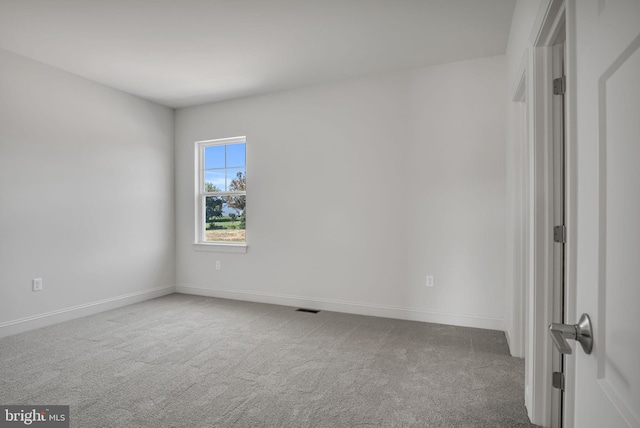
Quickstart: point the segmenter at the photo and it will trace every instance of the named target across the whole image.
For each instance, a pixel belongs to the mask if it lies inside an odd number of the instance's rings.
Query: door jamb
[[[541,4],[530,39],[532,47],[529,53],[528,75],[530,76],[528,124],[529,152],[532,156],[533,200],[528,211],[533,224],[533,234],[531,242],[532,268],[532,280],[528,285],[527,296],[529,344],[525,358],[530,359],[530,390],[526,397],[526,406],[532,423],[544,426],[551,426],[551,342],[548,337],[547,326],[551,323],[553,287],[553,242],[552,238],[553,216],[553,182],[550,178],[553,170],[552,63],[552,45],[564,25],[566,33],[566,71],[568,86],[565,98],[566,153],[565,164],[566,183],[565,187],[567,239],[566,249],[566,305],[565,312],[568,320],[575,318],[575,240],[571,240],[575,226],[575,146],[572,129],[575,104],[573,97],[574,73],[573,65],[574,45],[573,0],[548,0]],[[569,387],[565,392],[564,426],[573,427],[574,395]],[[574,367],[571,360],[565,367],[566,385],[573,385]]]

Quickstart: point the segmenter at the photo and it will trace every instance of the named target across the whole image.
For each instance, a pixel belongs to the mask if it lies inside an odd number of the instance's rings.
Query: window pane
[[[219,170],[215,170],[205,171],[204,190],[206,192],[217,192],[226,190],[225,185],[225,172],[224,168]]]
[[[246,190],[246,179],[245,168],[230,168],[226,170],[227,172],[227,191],[242,191]]]
[[[204,148],[204,169],[217,168],[225,168],[225,146],[220,145],[218,146],[209,146]]]
[[[246,215],[245,204],[245,196],[238,196],[236,197],[206,197],[205,232],[205,241],[210,242],[220,241],[229,242],[245,242]]]
[[[245,143],[241,143],[239,144],[232,144],[226,146],[226,167],[240,167],[246,165]]]

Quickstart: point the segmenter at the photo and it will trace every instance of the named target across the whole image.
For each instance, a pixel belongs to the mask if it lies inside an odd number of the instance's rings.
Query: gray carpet
[[[72,428],[203,427],[530,427],[523,402],[524,361],[509,356],[503,332],[326,312],[315,314],[296,312],[295,308],[176,294],[1,339],[0,344],[0,404],[70,404]]]

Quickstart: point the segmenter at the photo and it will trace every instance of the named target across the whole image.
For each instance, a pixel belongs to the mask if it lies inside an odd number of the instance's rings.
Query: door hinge
[[[561,372],[553,372],[552,375],[552,386],[557,389],[564,391],[565,385],[565,378],[563,373]]]
[[[562,77],[554,79],[553,82],[553,91],[554,95],[564,95],[566,91],[566,81],[565,76],[562,76]]]
[[[566,243],[566,226],[564,225],[554,226],[553,232],[554,238],[554,242],[559,243]]]

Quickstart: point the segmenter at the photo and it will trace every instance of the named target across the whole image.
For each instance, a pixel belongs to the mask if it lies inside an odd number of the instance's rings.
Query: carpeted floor
[[[524,361],[510,357],[503,332],[326,312],[315,314],[296,312],[296,308],[175,294],[49,327],[0,339],[0,404],[70,404],[72,428],[253,427],[530,427],[523,401]]]

